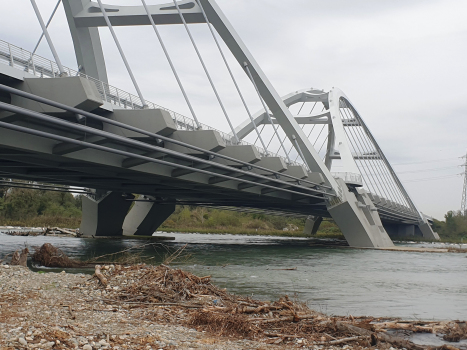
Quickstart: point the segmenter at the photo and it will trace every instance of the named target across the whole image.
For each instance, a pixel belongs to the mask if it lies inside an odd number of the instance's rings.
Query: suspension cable
[[[314,143],[313,142],[313,147],[315,146],[324,129],[326,125],[327,124],[324,124],[317,137]],[[310,132],[310,136],[314,128],[317,124],[315,124]],[[297,155],[297,158],[296,156],[295,161],[297,161],[299,155]],[[309,139],[309,136],[308,137]]]
[[[48,30],[43,20],[39,10],[35,1],[36,0],[30,0],[34,10],[37,18],[41,26],[44,37],[45,36],[53,56],[58,67],[60,72],[60,76],[66,76],[67,74],[64,69],[62,64],[56,51],[50,36],[48,32]]]
[[[298,112],[297,115],[299,115],[304,106],[306,102],[303,102],[303,103]],[[316,104],[318,102],[315,102],[315,106]],[[310,113],[311,115],[311,112]]]
[[[266,113],[267,113],[268,119],[272,126],[274,131],[274,133],[277,137],[286,156],[290,164],[292,162],[291,161],[289,157],[281,139],[278,134],[277,129],[272,120],[271,116],[267,107],[254,80],[250,70],[247,63],[245,61],[244,66],[246,71],[250,79],[254,86],[260,100]]]
[[[241,142],[240,141],[234,128],[232,124],[225,108],[215,86],[205,64],[203,59],[193,38],[190,30],[180,9],[177,0],[173,0],[178,12],[181,19],[194,48],[207,77],[217,99],[221,108],[230,127],[235,139],[237,144]]]
[[[379,153],[374,146],[372,147],[365,130],[362,125],[360,118],[351,111],[346,102],[343,102],[346,107],[345,111],[347,115],[353,116],[353,118],[357,121],[359,126],[355,132],[360,135],[361,138],[364,145],[366,145],[366,149],[369,154],[373,153],[373,148],[376,153],[376,156],[380,157]],[[392,181],[385,176],[383,167],[383,173],[375,174],[376,178],[380,177],[381,181],[381,186],[385,185],[387,188],[387,192],[395,196],[394,200],[397,202],[402,200],[401,204],[405,202],[400,196],[398,192],[392,185]],[[375,164],[375,168],[381,170],[381,167],[376,158],[375,161],[368,160],[369,165]]]
[[[369,165],[375,164],[375,168],[383,171],[383,173],[379,175],[381,181],[381,186],[384,188],[383,184],[385,183],[386,189],[390,196],[391,192],[394,197],[390,198],[396,201],[396,202],[401,201],[402,205],[405,201],[401,197],[399,192],[394,187],[391,179],[386,177],[384,171],[384,167],[381,169],[381,166],[377,160],[375,161],[368,160]],[[344,104],[346,108],[344,111],[350,118],[353,114],[353,119],[357,120],[359,126],[355,132],[360,135],[363,143],[366,147],[367,152],[371,154],[372,152],[371,142],[369,141],[368,136],[362,125],[361,118],[357,117],[350,109],[344,100]],[[373,147],[376,152],[378,157],[380,156],[375,147]],[[377,179],[378,175],[375,175]]]
[[[361,166],[362,164],[362,160],[358,158],[358,163],[356,160],[355,163],[356,165],[361,174],[366,185],[371,192],[371,188],[375,194],[383,195],[382,194],[378,187],[378,190],[375,189],[375,184],[372,184],[374,183],[370,181],[370,178],[365,167],[363,167],[359,166],[359,162]],[[362,153],[358,148],[358,151],[354,141],[356,144],[356,140],[354,136],[350,137],[349,133],[344,127],[344,131],[355,154]],[[340,103],[339,104],[339,117],[345,120],[347,120],[346,119],[342,113]],[[363,173],[364,172],[366,176],[363,176]]]
[[[51,15],[47,23],[46,24],[46,28],[48,28],[59,6],[62,0],[58,0],[58,1],[54,9],[53,10]],[[44,36],[44,33],[42,32],[40,37],[31,55],[34,55],[36,52]]]
[[[98,3],[106,23],[110,31],[118,50],[123,61],[125,65],[129,75],[132,81],[138,95],[140,99],[144,109],[149,108],[141,92],[127,60],[125,56],[122,48],[119,42],[112,25],[104,8],[101,0],[97,0]]]
[[[265,127],[265,124],[263,123],[260,133],[261,135]],[[258,135],[254,143],[255,146],[256,144],[259,139],[259,135]],[[265,148],[263,149],[267,150]],[[266,146],[262,146],[264,147]]]
[[[303,108],[306,102],[303,102],[303,103],[298,112],[297,115],[298,116]],[[311,115],[312,112],[317,103],[318,102],[315,102],[309,114]],[[291,154],[290,153],[294,147],[293,143],[287,154]],[[304,129],[305,125],[306,124],[303,124],[300,126],[302,130]],[[286,134],[283,141],[284,143],[287,137],[287,135]],[[278,151],[278,153],[280,149],[280,145]]]
[[[308,141],[313,131],[317,124],[314,124],[309,133],[307,137]],[[316,101],[310,112],[310,114],[311,114],[317,103]],[[318,136],[317,140],[318,139],[321,133],[324,128],[324,125],[323,128]],[[292,147],[289,151],[289,153],[290,153],[293,147],[292,145]],[[295,161],[298,159],[298,154],[297,157],[296,156]],[[323,111],[325,110],[325,106],[323,106]],[[303,124],[302,129],[304,129],[305,124],[304,126]],[[317,139],[313,145],[316,144]]]
[[[365,149],[362,144],[362,142],[352,131],[352,129],[349,130],[349,133],[344,129],[346,133],[348,138],[350,139],[349,134],[353,136],[352,137],[358,150],[358,153],[354,146],[354,150],[356,154],[360,154],[360,159],[358,160],[362,163],[367,162],[367,159],[365,159]],[[374,184],[373,189],[376,187],[379,193],[384,196],[388,199],[392,199],[391,195],[387,193],[385,187],[380,188],[378,180],[377,182],[371,173],[366,173],[370,182]],[[346,111],[342,112],[341,101],[339,104],[339,111],[342,118],[347,121],[351,118],[347,118],[343,115],[347,112]],[[372,169],[373,169],[372,163],[368,163]],[[370,181],[370,175],[373,180],[374,181]]]
[[[363,165],[360,159],[358,162],[354,159],[356,165],[362,176],[363,180],[366,185],[366,186],[370,192],[373,191],[376,195],[381,195],[380,191],[375,189],[375,187],[372,182],[371,182],[366,169]],[[344,131],[355,154],[357,154],[358,153],[354,144],[353,141],[355,141],[354,139],[350,137],[346,129],[344,127]]]
[[[329,136],[329,133],[324,140],[323,143],[320,148],[318,152],[318,155],[320,153]]]
[[[266,152],[266,147],[264,142],[259,131],[248,106],[240,89],[226,58],[217,38],[208,19],[200,0],[196,0],[202,12],[208,27],[212,35],[225,64],[243,104],[251,121],[263,147]]]
[[[166,57],[173,73],[190,111],[197,125],[198,129],[201,129],[201,125],[198,120],[193,108],[191,104],[184,88],[177,72],[165,45],[152,17],[145,1],[146,0],[141,0],[153,28]]]
[[[374,166],[383,172],[381,173],[375,172],[374,174],[370,173],[378,178],[378,174],[381,179],[381,185],[384,189],[386,188],[389,193],[390,198],[396,201],[400,201],[401,204],[408,204],[406,199],[401,195],[401,191],[397,189],[397,186],[394,186],[394,181],[391,176],[387,177],[384,170],[385,166],[382,167],[376,158],[375,162],[368,160],[369,167],[374,171],[373,163],[376,165]],[[372,151],[371,143],[365,130],[362,123],[361,117],[352,113],[354,115],[353,119],[357,121],[358,125],[357,129],[355,133],[360,135],[362,140],[363,140],[363,144],[367,144],[366,149],[370,155]],[[351,118],[351,113],[350,109],[345,101],[342,101],[345,108],[344,112],[350,120]],[[378,155],[381,159],[381,156],[378,151],[377,157]],[[385,182],[386,187],[382,186]],[[375,147],[373,147],[375,151],[377,151]],[[391,192],[394,197],[391,197]]]

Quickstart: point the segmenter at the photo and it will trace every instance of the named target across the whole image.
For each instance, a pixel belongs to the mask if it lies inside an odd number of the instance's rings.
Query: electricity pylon
[[[464,158],[465,159],[464,168],[464,182],[462,196],[461,207],[461,211],[462,215],[467,216],[466,205],[467,207],[467,153],[466,155],[461,158]]]

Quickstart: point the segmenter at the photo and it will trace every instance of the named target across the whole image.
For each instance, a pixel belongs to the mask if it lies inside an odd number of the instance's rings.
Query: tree
[[[448,211],[446,215],[445,214],[446,225],[446,229],[448,232],[449,233],[455,233],[457,230],[457,224],[455,219],[455,215],[453,211]]]

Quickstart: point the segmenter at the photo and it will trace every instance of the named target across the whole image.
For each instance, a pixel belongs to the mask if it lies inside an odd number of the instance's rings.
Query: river
[[[467,318],[467,256],[463,253],[429,253],[352,249],[332,240],[323,240],[276,237],[207,234],[164,234],[175,237],[175,241],[163,243],[173,251],[187,244],[182,260],[174,265],[201,275],[212,275],[213,283],[226,288],[231,292],[246,295],[265,300],[273,299],[285,294],[308,303],[309,307],[333,315],[369,315],[379,317],[393,317],[442,320]],[[59,247],[69,256],[82,259],[118,251],[145,243],[136,239],[103,239],[48,237],[14,237],[0,233],[0,258],[26,244],[30,247],[39,246],[47,242]],[[160,263],[167,248],[158,245],[145,247],[144,254],[152,257],[151,262]],[[399,243],[400,245],[419,246],[440,246],[440,244]]]

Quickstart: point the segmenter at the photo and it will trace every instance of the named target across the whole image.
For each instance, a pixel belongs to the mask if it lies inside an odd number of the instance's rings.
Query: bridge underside
[[[304,199],[297,195],[286,196],[262,195],[258,193],[237,190],[224,187],[214,189],[212,185],[177,178],[169,179],[165,176],[159,176],[153,173],[105,165],[98,162],[87,161],[36,152],[32,149],[25,149],[26,139],[32,138],[28,135],[0,128],[0,139],[17,140],[17,147],[6,147],[0,144],[0,176],[7,178],[97,189],[122,193],[142,193],[146,195],[155,197],[154,201],[163,204],[173,204],[202,205],[244,207],[272,210],[287,213],[307,215],[311,214],[330,217],[323,199]],[[49,144],[50,140],[41,140]]]
[[[120,196],[122,201],[127,203],[129,209],[134,193],[145,193],[145,198],[139,200],[144,203],[159,205],[159,210],[151,214],[155,220],[162,215],[163,220],[171,214],[170,209],[165,210],[161,206],[172,208],[176,204],[255,209],[276,214],[311,216],[322,218],[331,218],[323,198],[301,198],[297,195],[262,195],[257,192],[240,192],[236,189],[221,187],[213,189],[213,185],[177,178],[168,178],[151,172],[124,168],[103,164],[99,161],[92,161],[49,154],[37,150],[50,147],[50,140],[34,137],[33,144],[30,135],[0,128],[0,139],[10,141],[8,146],[0,145],[0,176],[6,178],[97,189],[97,193],[111,192]],[[381,220],[390,237],[403,237],[424,236],[415,220],[411,221],[404,220],[384,211],[380,210]],[[107,204],[103,202],[104,210],[113,213],[104,224],[105,229],[92,231],[92,234],[113,235],[123,234],[122,226],[125,214],[118,216],[118,208],[115,203]],[[150,235],[158,228],[151,226],[146,230],[134,230],[131,234]],[[109,230],[114,221],[120,222],[118,229]],[[149,163],[146,168],[159,166]],[[41,140],[45,147],[37,147]],[[80,153],[90,152],[84,150]]]

